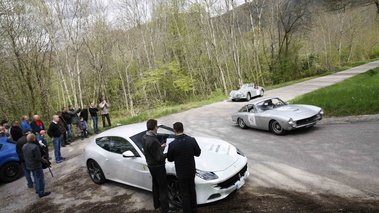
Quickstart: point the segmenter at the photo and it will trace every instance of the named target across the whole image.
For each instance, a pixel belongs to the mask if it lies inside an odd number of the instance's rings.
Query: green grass
[[[226,100],[227,97],[223,94],[221,92],[217,92],[212,96],[208,98],[210,99],[198,101],[197,100],[177,105],[164,105],[158,108],[153,108],[155,109],[145,111],[140,113],[136,116],[129,117],[125,118],[124,116],[118,116],[112,119],[112,124],[121,125],[136,123],[145,121],[151,118],[157,119],[157,118],[176,113],[182,112],[191,109],[200,107],[206,105]]]
[[[337,117],[353,115],[379,114],[379,67],[345,80],[341,82],[298,97],[290,101],[291,103],[298,104],[309,104],[318,106],[323,108],[325,112],[325,116],[330,117],[335,116]]]

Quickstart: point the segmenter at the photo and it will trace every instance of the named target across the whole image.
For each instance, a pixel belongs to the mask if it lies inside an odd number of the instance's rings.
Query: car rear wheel
[[[286,133],[286,130],[282,128],[282,127],[278,121],[274,120],[270,122],[270,129],[274,134],[278,135],[282,135]]]
[[[247,93],[247,99],[246,97],[247,101],[249,101],[251,100],[251,94],[249,93]]]
[[[16,180],[21,177],[23,173],[22,168],[20,163],[16,162],[8,162],[10,163],[6,163],[0,170],[0,180],[4,182],[11,182]]]
[[[100,166],[97,162],[93,160],[89,160],[87,163],[87,169],[90,176],[93,182],[95,182],[97,184],[101,184],[105,183],[106,179],[104,174]]]
[[[246,125],[242,118],[238,118],[238,124],[240,128],[245,129],[248,127]]]
[[[263,97],[264,95],[264,91],[262,90],[260,90],[260,97]]]
[[[183,204],[182,205],[181,194],[178,184],[178,180],[174,177],[170,176],[172,177],[167,177],[168,191],[169,198],[169,202],[173,205],[177,207],[182,208]]]

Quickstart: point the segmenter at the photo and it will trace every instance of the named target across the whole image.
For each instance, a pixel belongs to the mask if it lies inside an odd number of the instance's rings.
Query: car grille
[[[296,121],[297,126],[300,126],[316,122],[317,118],[317,115],[304,119]]]
[[[232,177],[223,182],[222,182],[216,185],[222,189],[225,188],[229,188],[229,187],[234,185],[238,180],[240,180],[241,177],[244,176],[244,175],[247,170],[247,163],[239,172]]]

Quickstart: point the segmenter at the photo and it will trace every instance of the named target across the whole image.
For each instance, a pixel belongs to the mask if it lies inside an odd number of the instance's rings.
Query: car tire
[[[232,99],[231,99],[233,103],[234,101],[235,103],[236,99]]]
[[[249,93],[247,93],[247,99],[246,97],[247,101],[249,101],[251,100],[251,94]]]
[[[285,128],[284,130],[283,128],[278,121],[274,120],[270,122],[270,129],[274,134],[279,135],[284,135],[286,132]]]
[[[169,198],[169,203],[179,208],[182,208],[183,206],[181,198],[181,191],[180,191],[177,178],[173,176],[169,176],[170,177],[167,177],[168,192]]]
[[[1,181],[6,183],[14,181],[20,178],[23,174],[23,172],[21,164],[18,162],[10,162],[8,163],[7,163],[1,167],[0,172],[0,179]]]
[[[237,119],[239,127],[243,129],[246,129],[247,127],[247,126],[243,120],[242,118],[238,118],[238,121]]]
[[[87,165],[87,169],[88,173],[90,176],[93,182],[95,182],[97,184],[102,184],[106,182],[106,179],[104,174],[100,166],[96,161],[91,159],[92,160],[88,160]]]
[[[264,90],[260,90],[260,97],[263,97],[264,95]]]

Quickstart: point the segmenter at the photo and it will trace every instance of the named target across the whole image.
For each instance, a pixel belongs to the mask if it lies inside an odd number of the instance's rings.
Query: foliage
[[[295,104],[309,104],[319,106],[323,108],[325,112],[325,115],[329,117],[334,116],[361,115],[370,114],[377,114],[379,111],[379,67],[346,80],[337,84],[320,89],[296,98],[290,102]]]

